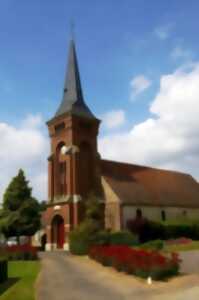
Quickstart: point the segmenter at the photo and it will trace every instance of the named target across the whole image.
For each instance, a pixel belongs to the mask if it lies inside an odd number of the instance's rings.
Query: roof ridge
[[[196,182],[198,181],[194,179],[196,178],[194,178],[188,173],[183,172],[174,170],[165,169],[159,168],[148,166],[141,165],[129,163],[126,162],[116,161],[105,159],[101,159],[102,163],[103,161],[105,162],[109,162],[115,164],[125,165],[131,167],[136,167],[150,170],[159,171],[167,173],[173,173],[181,175],[189,176],[192,177]]]

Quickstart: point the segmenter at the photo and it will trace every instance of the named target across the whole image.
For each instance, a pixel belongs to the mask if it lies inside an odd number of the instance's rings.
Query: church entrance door
[[[64,245],[64,219],[59,215],[57,215],[53,218],[52,223],[52,244],[54,245],[56,249],[62,249]]]

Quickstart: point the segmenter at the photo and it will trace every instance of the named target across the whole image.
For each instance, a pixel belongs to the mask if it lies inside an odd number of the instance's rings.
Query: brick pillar
[[[79,180],[78,173],[79,157],[79,149],[77,148],[73,150],[72,159],[72,165],[73,173],[72,171],[73,181],[73,195],[79,195]]]
[[[74,196],[73,203],[73,223],[74,229],[79,223],[79,212],[78,214],[79,207],[78,200],[74,199],[76,198]]]
[[[51,225],[47,225],[46,228],[47,242],[45,248],[46,246],[45,250],[47,251],[51,251],[52,249],[52,235],[51,237],[52,234],[51,229]]]
[[[59,194],[59,190],[58,179],[59,181],[58,166],[57,158],[56,156],[54,161],[53,176],[54,174],[52,181],[53,182],[54,196],[60,195]]]
[[[73,186],[73,225],[75,228],[80,222],[79,218],[80,218],[79,212],[80,208],[80,203],[78,202],[82,199],[81,198],[79,194],[79,179],[78,175],[79,175],[78,169],[79,153],[79,149],[77,146],[73,146],[73,152],[71,157],[72,159],[72,167],[73,173],[72,171],[73,182],[72,180]]]
[[[65,233],[64,242],[64,248],[63,246],[64,250],[69,250],[69,238],[70,228],[70,224],[66,224],[65,222],[64,229],[64,235]]]
[[[54,183],[53,179],[54,175],[53,172],[54,174],[53,166],[53,162],[52,158],[49,158],[48,161],[48,197],[49,201],[52,201],[54,197]]]
[[[67,194],[72,195],[73,193],[73,161],[72,156],[71,154],[67,154],[66,160],[67,166],[67,179],[66,177],[67,183]]]

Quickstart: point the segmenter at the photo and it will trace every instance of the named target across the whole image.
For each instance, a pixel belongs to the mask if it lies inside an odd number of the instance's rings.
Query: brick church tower
[[[48,193],[49,197],[47,210],[44,215],[44,220],[46,227],[47,241],[46,250],[51,250],[60,248],[68,249],[68,234],[80,221],[82,217],[82,202],[87,195],[92,191],[97,191],[99,187],[100,179],[98,167],[99,163],[99,156],[97,150],[97,138],[100,121],[94,116],[86,104],[84,100],[81,84],[75,47],[75,42],[71,40],[70,45],[68,63],[63,93],[63,99],[55,115],[47,124],[51,141],[51,153],[48,159]]]

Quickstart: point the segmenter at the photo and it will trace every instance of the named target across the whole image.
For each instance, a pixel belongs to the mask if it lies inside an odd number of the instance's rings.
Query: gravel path
[[[145,280],[117,272],[110,268],[106,268],[95,262],[85,257],[77,257],[61,252],[53,252],[49,253],[41,253],[42,263],[42,269],[37,282],[37,300],[138,300],[142,299],[149,300],[157,300],[161,298],[161,300],[175,299],[176,300],[199,300],[199,275],[180,276],[172,279],[168,282],[155,282],[152,286],[148,286]]]

